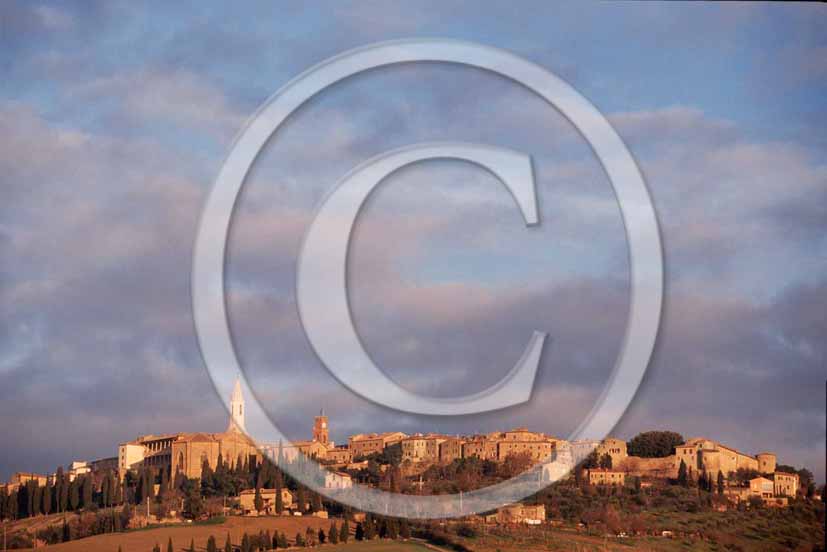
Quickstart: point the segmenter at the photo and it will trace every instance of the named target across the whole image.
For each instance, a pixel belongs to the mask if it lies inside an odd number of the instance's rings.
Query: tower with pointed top
[[[244,411],[245,405],[239,378],[236,379],[230,403],[230,419],[227,431],[245,432],[245,415]]]
[[[329,444],[329,436],[328,419],[321,408],[320,414],[314,418],[313,436],[313,440],[325,445]]]

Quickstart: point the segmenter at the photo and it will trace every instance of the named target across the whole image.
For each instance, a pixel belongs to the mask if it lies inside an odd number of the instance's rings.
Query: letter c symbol
[[[371,192],[388,175],[405,166],[422,160],[448,158],[469,161],[486,169],[499,178],[513,196],[527,225],[538,224],[537,204],[531,162],[528,155],[506,149],[482,145],[457,143],[424,143],[390,151],[371,159],[354,169],[340,181],[323,201],[306,234],[299,258],[297,273],[297,302],[302,325],[314,349],[321,360],[340,382],[364,398],[397,410],[428,415],[463,415],[500,409],[526,402],[530,397],[546,335],[535,330],[522,356],[515,365],[499,382],[480,392],[459,397],[443,398],[427,397],[405,390],[385,375],[373,362],[363,347],[352,321],[347,294],[346,273],[348,249],[352,228],[364,202]]]

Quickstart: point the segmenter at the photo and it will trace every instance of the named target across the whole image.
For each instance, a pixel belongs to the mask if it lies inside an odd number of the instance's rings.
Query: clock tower
[[[313,440],[325,445],[329,445],[329,437],[328,418],[325,416],[323,408],[319,415],[314,418],[313,436]]]

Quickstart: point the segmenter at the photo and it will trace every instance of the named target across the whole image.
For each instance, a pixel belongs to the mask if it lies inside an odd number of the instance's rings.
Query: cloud
[[[290,436],[305,437],[312,413],[325,404],[338,442],[351,432],[388,429],[472,432],[521,425],[564,435],[582,420],[605,384],[620,346],[628,312],[628,251],[611,187],[588,147],[563,117],[527,92],[484,73],[426,64],[360,76],[308,102],[274,137],[250,173],[229,241],[228,306],[240,362],[273,416]],[[214,8],[197,24],[170,21],[162,34],[147,35],[121,26],[93,36],[88,27],[104,16],[81,17],[83,11],[13,4],[2,9],[32,35],[14,31],[14,93],[0,99],[0,180],[4,194],[0,232],[0,351],[0,418],[27,421],[6,425],[5,439],[17,444],[0,462],[0,475],[19,469],[47,470],[73,459],[112,455],[116,444],[144,432],[223,429],[226,416],[203,369],[192,326],[189,274],[199,211],[229,140],[258,102],[297,70],[364,38],[388,38],[415,23],[436,30],[455,28],[421,12],[380,25],[364,6],[331,20],[289,8],[241,33]],[[625,437],[657,425],[719,439],[748,452],[774,448],[782,460],[820,470],[824,451],[814,436],[823,435],[824,320],[825,168],[816,144],[781,133],[760,134],[733,109],[686,100],[664,104],[630,79],[629,90],[640,92],[639,108],[625,106],[609,118],[636,156],[659,214],[667,263],[666,302],[660,343],[639,396],[616,430]],[[491,175],[462,163],[427,163],[395,173],[370,197],[352,237],[351,309],[367,349],[396,382],[418,392],[443,396],[483,389],[513,365],[534,329],[549,331],[550,339],[532,402],[506,411],[449,420],[396,413],[369,403],[339,385],[313,355],[298,322],[295,304],[295,256],[318,200],[341,175],[369,156],[416,141],[443,139],[485,142],[528,151],[534,158],[543,225],[527,230],[507,193]],[[521,15],[503,9],[502,17],[464,26],[460,36],[509,45],[570,72],[590,93],[603,90],[588,61],[608,55],[605,44],[566,43],[553,32],[540,49],[530,33],[504,34]],[[613,33],[638,29],[643,42],[622,42],[623,53],[665,36],[703,46],[697,11],[643,6],[643,20],[622,20]],[[724,9],[712,34],[728,57],[740,32],[767,19],[763,9]],[[310,44],[298,35],[317,18],[320,40]],[[69,48],[77,34],[97,37],[83,48]],[[360,32],[355,38],[336,31],[337,21]],[[572,13],[553,19],[581,29]],[[608,83],[624,69],[604,66]],[[709,74],[709,82],[731,82],[733,76]],[[698,63],[710,71],[708,50]],[[806,70],[820,83],[817,66]]]

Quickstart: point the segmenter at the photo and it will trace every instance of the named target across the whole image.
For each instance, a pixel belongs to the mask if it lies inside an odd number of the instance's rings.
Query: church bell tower
[[[245,415],[244,411],[245,405],[239,378],[237,377],[231,398],[230,405],[230,413],[231,415],[227,432],[245,432]]]
[[[323,408],[319,415],[314,418],[313,439],[318,442],[325,445],[329,445],[329,437],[328,418],[325,416]]]

